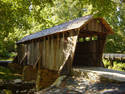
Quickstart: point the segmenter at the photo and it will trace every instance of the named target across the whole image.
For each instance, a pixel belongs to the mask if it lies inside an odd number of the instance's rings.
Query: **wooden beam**
[[[37,62],[38,64],[38,69],[40,69],[40,64],[38,62],[39,62],[40,58],[40,56],[38,56],[36,62],[34,64],[33,69],[35,69],[37,65]]]
[[[84,31],[79,33],[79,37],[88,37],[101,35],[102,37],[104,34],[104,37],[106,33],[104,32],[105,33],[100,32],[90,31]]]
[[[25,53],[24,57],[22,59],[19,64],[22,64],[25,59],[26,59],[27,53]]]

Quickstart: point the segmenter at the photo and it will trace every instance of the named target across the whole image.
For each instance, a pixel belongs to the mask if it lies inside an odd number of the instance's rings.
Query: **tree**
[[[8,54],[9,52],[14,51],[14,46],[15,42],[24,36],[44,29],[49,28],[53,26],[79,17],[83,16],[87,14],[93,14],[93,15],[101,17],[102,16],[106,18],[111,23],[114,28],[115,26],[111,19],[112,19],[117,10],[116,10],[119,5],[121,1],[115,0],[71,0],[0,0],[0,35],[1,33],[0,40],[0,54],[3,55],[6,53]],[[121,10],[125,8],[121,8],[120,11],[120,18],[122,18],[124,16],[121,11]],[[123,23],[124,21],[119,22],[121,23],[120,27],[124,27]],[[119,20],[115,20],[117,24],[118,21]],[[117,18],[118,14],[114,17]]]
[[[106,45],[107,47],[105,51],[106,52],[110,52],[119,53],[117,52],[121,53],[125,53],[125,14],[124,16],[125,12],[125,2],[122,1],[124,0],[119,0],[121,1],[117,2],[117,6],[114,12],[114,16],[113,14],[109,19],[107,16],[107,18],[109,22],[112,26],[114,31],[115,31],[115,34],[108,37],[108,40]]]
[[[37,6],[39,3],[39,6],[42,5],[41,8],[44,7],[45,7],[46,4],[50,4],[51,3],[50,0],[42,0],[42,3],[41,1],[40,3],[41,0],[0,0],[0,29],[0,56],[7,56],[9,52],[9,51],[13,51],[14,49],[14,45],[16,40],[21,38],[22,37],[18,37],[15,32],[19,31],[17,32],[21,34],[27,33],[26,31],[32,27],[32,20],[33,22],[32,17],[36,18],[35,17],[35,11],[36,7],[32,12],[31,6]],[[9,38],[10,35],[13,38]]]

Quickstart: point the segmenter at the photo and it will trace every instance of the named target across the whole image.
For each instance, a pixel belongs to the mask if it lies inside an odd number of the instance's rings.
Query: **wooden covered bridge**
[[[113,32],[111,28],[107,22],[102,18],[94,18],[93,16],[89,15],[58,25],[53,27],[27,36],[17,42],[18,48],[18,63],[19,63],[23,65],[31,65],[34,67],[38,67],[38,69],[45,68],[51,70],[52,70],[63,73],[70,73],[72,66],[103,66],[102,62],[102,57],[104,46],[106,40],[106,36],[109,34],[112,34]]]

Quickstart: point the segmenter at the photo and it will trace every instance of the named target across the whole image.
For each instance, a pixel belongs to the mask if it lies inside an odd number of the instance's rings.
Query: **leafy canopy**
[[[15,42],[26,35],[42,30],[67,21],[70,20],[89,14],[92,14],[96,16],[103,17],[101,16],[105,17],[114,29],[116,32],[118,31],[123,33],[117,33],[119,35],[120,34],[122,34],[123,36],[125,29],[125,15],[124,17],[125,9],[124,0],[0,0],[0,36],[0,55],[3,56],[7,56],[9,52],[15,51]],[[112,36],[108,39],[113,38],[113,36]],[[113,39],[114,41],[116,40],[114,39]],[[115,47],[117,46],[112,46]],[[110,50],[105,50],[108,51]]]

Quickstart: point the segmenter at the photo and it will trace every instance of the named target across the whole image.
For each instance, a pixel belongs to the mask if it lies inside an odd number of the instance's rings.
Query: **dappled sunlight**
[[[0,79],[6,80],[10,80],[20,78],[23,76],[20,74],[15,73],[11,72],[8,68],[0,67]]]
[[[116,70],[120,71],[124,71],[125,73],[125,63],[121,61],[113,61],[113,66],[109,60],[103,59],[103,63],[105,68]]]

